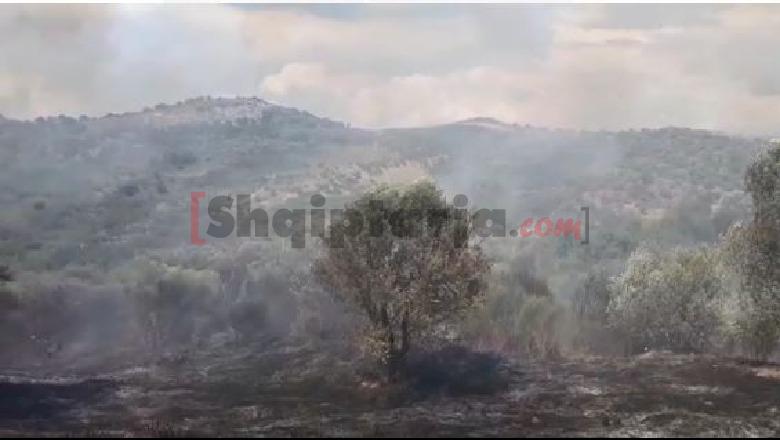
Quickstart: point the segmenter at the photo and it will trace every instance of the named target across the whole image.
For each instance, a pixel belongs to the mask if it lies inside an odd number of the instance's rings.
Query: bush
[[[561,342],[564,318],[564,308],[550,297],[527,297],[524,302],[514,326],[515,338],[520,344],[526,354],[531,357],[546,359],[559,357],[561,353]]]
[[[780,336],[780,328],[775,317],[765,309],[758,307],[750,302],[746,302],[739,310],[740,314],[735,323],[735,340],[751,359],[766,360],[774,351],[777,347]]]
[[[780,254],[780,144],[776,144],[760,154],[749,167],[745,175],[746,188],[753,200],[753,222],[746,226],[738,225],[730,229],[724,241],[724,255],[739,276],[739,302],[742,306],[733,327],[738,338],[748,349],[752,356],[765,360],[777,347],[780,336]]]
[[[608,317],[608,309],[611,297],[610,280],[605,269],[590,271],[577,287],[572,298],[572,306],[576,327],[576,331],[574,335],[574,348],[581,353],[596,353],[604,355],[612,355],[620,353],[619,344],[615,343],[620,339],[609,326]]]
[[[180,170],[190,166],[198,162],[197,156],[193,153],[189,151],[177,150],[170,150],[165,153],[163,160],[168,164]]]
[[[240,340],[245,341],[254,339],[265,327],[269,318],[268,308],[265,303],[258,301],[242,301],[230,305],[229,312],[230,325]]]
[[[198,336],[203,336],[215,326],[224,325],[224,304],[219,294],[217,273],[209,270],[197,270],[181,268],[147,260],[136,261],[131,269],[123,274],[123,284],[135,307],[137,322],[147,345],[155,349],[168,345],[186,344],[191,342]]]
[[[465,336],[473,341],[477,348],[520,355],[530,359],[542,359],[555,358],[561,355],[568,317],[565,308],[556,302],[549,292],[548,284],[536,276],[526,267],[492,277],[487,297],[481,306],[464,325]],[[531,286],[533,290],[525,290]]]
[[[731,307],[725,314],[728,324],[730,341],[753,359],[766,360],[777,347],[780,336],[780,288],[774,287],[767,275],[770,266],[777,263],[767,262],[756,241],[753,227],[744,227],[737,225],[730,229],[724,239],[723,246],[723,254],[733,271],[735,280],[730,285],[732,293],[730,300]]]
[[[625,270],[611,286],[612,295],[607,311],[608,323],[626,339],[628,352],[635,352],[651,349],[665,349],[681,352],[702,352],[711,348],[720,331],[719,303],[723,296],[723,286],[718,273],[718,253],[711,249],[685,250],[677,249],[667,254],[641,247],[630,256]]]
[[[79,274],[68,271],[36,272],[20,271],[14,281],[0,288],[0,346],[8,356],[10,362],[24,362],[32,359],[39,361],[42,357],[51,358],[101,352],[116,348],[123,343],[128,320],[126,304],[119,285],[108,283],[99,277],[84,279]]]
[[[609,279],[605,271],[601,271],[588,273],[585,280],[577,287],[572,300],[575,314],[581,320],[585,320],[600,323],[606,323],[607,314],[607,310],[610,300]]]

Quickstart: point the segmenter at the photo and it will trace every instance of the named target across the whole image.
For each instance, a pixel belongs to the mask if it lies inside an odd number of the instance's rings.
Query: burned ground
[[[249,347],[227,347],[193,352],[163,359],[148,366],[100,374],[95,373],[65,377],[33,377],[19,373],[5,375],[0,384],[0,435],[204,436],[209,435],[254,436],[546,436],[566,435],[633,436],[771,436],[780,434],[780,366],[704,356],[652,353],[628,358],[586,358],[554,362],[524,363],[457,351],[443,355],[439,360],[472,358],[456,369],[470,375],[497,378],[469,388],[434,386],[436,377],[421,375],[422,381],[408,380],[392,385],[368,379],[345,354],[341,357],[306,344],[292,345],[267,339]],[[455,383],[463,379],[454,375],[447,379]]]

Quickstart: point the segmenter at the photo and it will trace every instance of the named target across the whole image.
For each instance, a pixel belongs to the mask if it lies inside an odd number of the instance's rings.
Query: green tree
[[[440,191],[431,183],[424,182],[403,189],[383,187],[370,192],[345,208],[343,219],[333,221],[323,242],[323,255],[315,261],[315,273],[325,286],[338,298],[361,312],[369,323],[365,348],[387,366],[389,376],[395,376],[416,338],[428,335],[443,324],[462,315],[484,293],[489,265],[480,248],[468,242],[471,230],[471,220],[464,212],[445,202]]]
[[[684,352],[702,352],[710,348],[720,329],[719,303],[723,296],[723,288],[719,274],[719,256],[717,251],[707,248],[694,250],[678,249],[671,252],[661,252],[640,247],[629,258],[624,273],[617,277],[611,287],[611,296],[607,310],[608,323],[627,339],[629,352],[637,352],[647,349],[666,349]]]
[[[749,166],[745,176],[746,190],[750,193],[753,203],[753,222],[746,226],[736,226],[729,231],[725,241],[726,254],[737,271],[741,275],[742,287],[747,295],[741,299],[745,310],[745,317],[739,325],[743,338],[756,358],[767,358],[776,347],[780,333],[780,144],[776,143],[765,151]]]

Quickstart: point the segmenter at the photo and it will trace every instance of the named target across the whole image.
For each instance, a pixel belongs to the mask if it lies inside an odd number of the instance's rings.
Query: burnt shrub
[[[229,318],[231,327],[240,341],[246,341],[254,339],[258,336],[263,334],[269,318],[269,312],[268,308],[264,302],[255,300],[256,301],[242,301],[231,304],[229,310]]]
[[[505,389],[508,383],[508,378],[502,368],[503,362],[500,356],[492,353],[478,352],[470,350],[461,346],[450,346],[431,352],[416,352],[411,354],[403,371],[404,378],[408,381],[415,391],[425,394],[436,393],[455,395],[480,394],[491,394]]]

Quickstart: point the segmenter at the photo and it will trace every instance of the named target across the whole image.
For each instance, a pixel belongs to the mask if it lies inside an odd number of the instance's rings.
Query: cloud
[[[523,77],[515,73],[491,67],[476,67],[440,75],[415,74],[386,77],[333,71],[321,64],[293,63],[285,66],[279,73],[266,77],[261,86],[262,93],[270,98],[324,111],[328,108],[342,118],[363,126],[374,127],[384,126],[388,120],[392,120],[395,126],[415,126],[442,123],[483,115],[512,120],[522,117],[521,108],[515,104],[528,93],[523,88]]]
[[[165,100],[177,99],[222,89],[228,91],[241,84],[242,74],[249,64],[242,59],[238,63],[240,48],[230,46],[237,40],[227,26],[230,17],[218,16],[213,21],[200,10],[188,9],[184,21],[172,9],[151,10],[97,6],[4,6],[0,7],[0,22],[3,35],[0,39],[0,57],[4,60],[0,74],[0,112],[17,117],[28,117],[61,113],[89,113],[94,114],[138,109],[142,106]],[[249,83],[240,92],[252,92],[254,84]],[[212,40],[205,31],[210,31],[220,37]]]
[[[590,6],[587,13],[579,14],[578,20],[584,27],[606,29],[642,29],[647,30],[674,27],[686,27],[708,25],[717,25],[719,20],[719,13],[727,7],[720,5],[712,4],[708,5],[694,4],[678,4],[671,6],[667,4],[611,4]]]
[[[379,127],[435,124],[476,116],[491,116],[514,122],[589,129],[667,126],[689,126],[745,133],[778,133],[776,115],[780,105],[780,59],[774,55],[780,45],[780,6],[638,5],[327,5],[237,6],[222,5],[48,6],[25,7],[5,5],[0,10],[0,111],[8,116],[25,117],[56,113],[89,114],[134,110],[162,101],[176,101],[196,95],[261,95],[275,101],[364,126]]]

